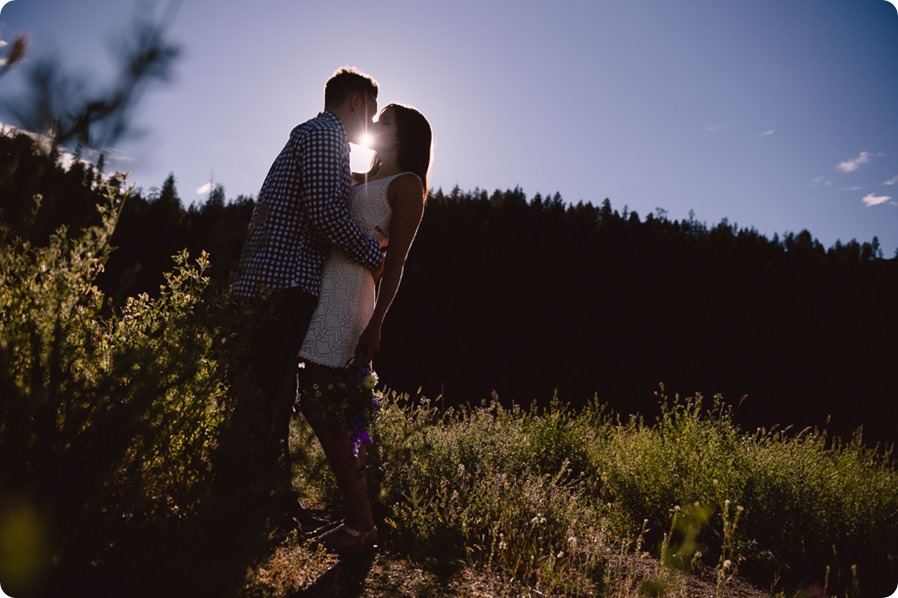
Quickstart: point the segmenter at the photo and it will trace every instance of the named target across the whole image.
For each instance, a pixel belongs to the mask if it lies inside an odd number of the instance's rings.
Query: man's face
[[[363,126],[359,134],[367,134],[374,118],[377,113],[377,99],[366,93],[366,97],[363,101],[363,109],[364,115]]]
[[[357,144],[368,132],[374,117],[377,113],[377,99],[368,94],[354,96],[353,100],[354,110],[356,119],[354,129],[352,132],[350,140]]]

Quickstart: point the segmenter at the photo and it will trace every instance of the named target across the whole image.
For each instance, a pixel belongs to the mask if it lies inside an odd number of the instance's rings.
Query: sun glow
[[[353,172],[368,172],[375,152],[369,148],[370,139],[370,135],[366,134],[359,138],[360,144],[350,143],[350,156],[351,168]]]
[[[372,137],[371,133],[366,132],[361,135],[359,139],[359,144],[362,148],[366,149],[370,149],[370,146],[372,141]]]

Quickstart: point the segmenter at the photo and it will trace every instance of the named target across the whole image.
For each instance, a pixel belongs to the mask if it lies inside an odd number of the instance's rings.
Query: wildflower
[[[319,399],[327,394],[326,407],[351,434],[352,448],[352,457],[357,458],[361,447],[372,442],[368,429],[375,420],[382,405],[383,395],[375,389],[378,379],[369,362],[359,359],[353,359],[341,372],[341,379],[335,383],[327,385],[325,394],[316,382],[313,386],[314,394]]]
[[[375,388],[379,380],[377,373],[373,370],[369,369],[362,379],[361,384],[364,388],[371,389]]]

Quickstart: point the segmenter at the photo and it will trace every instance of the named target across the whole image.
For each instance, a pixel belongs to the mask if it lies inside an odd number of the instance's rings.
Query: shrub
[[[191,516],[210,489],[211,457],[223,417],[222,402],[226,392],[221,367],[212,354],[217,332],[210,324],[204,296],[206,255],[191,264],[185,254],[179,255],[157,298],[133,297],[120,313],[110,313],[94,281],[110,252],[109,240],[128,192],[119,177],[106,183],[100,224],[74,235],[62,227],[44,247],[33,246],[4,231],[0,257],[0,541],[2,547],[17,539],[32,549],[12,556],[0,553],[0,575],[5,589],[12,592],[57,591],[74,577],[103,575],[143,533],[166,522],[175,523]],[[15,513],[29,513],[29,526],[12,526]]]
[[[883,591],[895,577],[894,561],[898,548],[898,477],[890,449],[864,447],[860,435],[847,445],[828,437],[825,431],[805,430],[795,435],[761,429],[752,435],[744,433],[733,423],[732,410],[717,396],[708,410],[703,408],[701,395],[685,399],[667,397],[661,388],[661,415],[653,427],[637,418],[617,426],[614,433],[604,435],[605,440],[589,444],[609,498],[629,518],[633,530],[644,520],[651,531],[647,536],[667,563],[683,568],[714,564],[720,575],[733,575],[740,566],[749,577],[794,586],[820,581],[836,592],[850,591],[860,581],[865,593]]]

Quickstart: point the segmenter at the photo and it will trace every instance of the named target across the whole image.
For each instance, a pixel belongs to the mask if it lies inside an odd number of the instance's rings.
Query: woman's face
[[[399,143],[397,126],[392,109],[384,109],[381,113],[378,119],[372,126],[370,130],[371,139],[370,144],[371,149],[380,152],[398,147]]]

